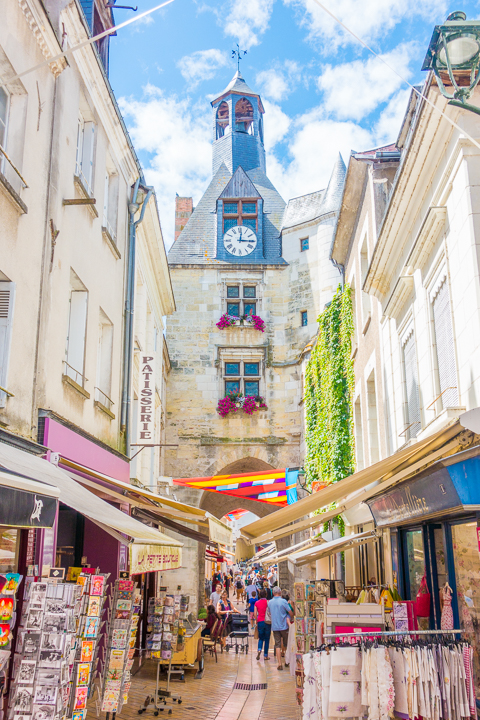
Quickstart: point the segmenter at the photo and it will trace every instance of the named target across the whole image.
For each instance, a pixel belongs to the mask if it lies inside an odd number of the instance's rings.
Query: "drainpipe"
[[[125,431],[125,453],[130,458],[131,410],[133,345],[134,329],[134,309],[136,254],[136,228],[143,220],[147,205],[154,191],[153,187],[144,186],[141,182],[142,178],[138,177],[132,189],[132,199],[128,206],[129,216],[129,243],[127,267],[127,279],[125,309],[124,359],[121,419],[121,426]],[[141,184],[142,190],[147,191],[141,207],[140,218],[135,222],[135,215],[139,208],[138,195]]]

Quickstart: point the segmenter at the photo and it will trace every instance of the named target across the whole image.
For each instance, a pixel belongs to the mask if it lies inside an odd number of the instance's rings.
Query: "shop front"
[[[424,629],[445,629],[451,627],[462,629],[464,638],[470,642],[474,650],[474,674],[477,702],[480,706],[480,468],[480,447],[444,459],[423,473],[367,501],[378,529],[386,527],[384,553],[390,553],[393,581],[403,599],[415,601],[426,583],[430,597],[430,609],[417,619],[420,626]]]

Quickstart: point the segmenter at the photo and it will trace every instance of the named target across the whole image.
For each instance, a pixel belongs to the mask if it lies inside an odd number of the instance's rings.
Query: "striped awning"
[[[220,475],[208,477],[188,478],[174,478],[173,482],[178,485],[186,486],[208,491],[222,493],[240,498],[245,498],[284,507],[288,504],[286,479],[288,475],[288,487],[296,487],[296,479],[299,470],[282,469],[242,474]]]

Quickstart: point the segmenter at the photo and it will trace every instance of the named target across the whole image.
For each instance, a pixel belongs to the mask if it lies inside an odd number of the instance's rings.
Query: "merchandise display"
[[[168,663],[171,659],[173,654],[182,648],[185,641],[185,621],[188,615],[189,595],[167,595],[165,591],[160,593],[158,597],[149,599],[147,619],[147,640],[146,644],[147,656]]]
[[[122,579],[115,582],[109,614],[108,631],[106,636],[105,659],[100,687],[100,709],[104,712],[120,712],[123,705],[127,703],[131,682],[131,672],[140,613],[140,606],[141,596],[133,580]]]
[[[35,582],[27,578],[19,630],[17,635],[9,700],[8,716],[9,720],[26,715],[32,720],[54,720],[68,715],[72,697],[74,659],[76,646],[77,620],[81,612],[82,590],[80,586],[69,584],[60,584],[44,581]]]

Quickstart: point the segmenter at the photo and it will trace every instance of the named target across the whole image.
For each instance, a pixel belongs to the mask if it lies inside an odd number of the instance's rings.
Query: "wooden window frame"
[[[233,360],[229,359],[223,359],[223,366],[222,379],[223,381],[224,395],[227,396],[226,383],[229,382],[239,382],[239,391],[241,394],[245,394],[245,382],[258,382],[258,394],[260,394],[260,386],[262,378],[261,369],[262,362],[260,358],[258,359],[237,359]],[[259,371],[259,375],[245,375],[245,364],[252,364],[257,362]],[[239,362],[239,375],[226,374],[226,365],[229,363],[236,363]]]
[[[223,214],[222,224],[224,234],[225,232],[225,220],[236,219],[238,225],[243,225],[243,219],[255,219],[255,232],[258,233],[258,198],[229,198],[223,200],[223,204],[222,208]],[[238,203],[238,213],[225,213],[224,211],[225,205],[231,203]],[[255,203],[256,210],[255,213],[243,213],[243,203]]]

